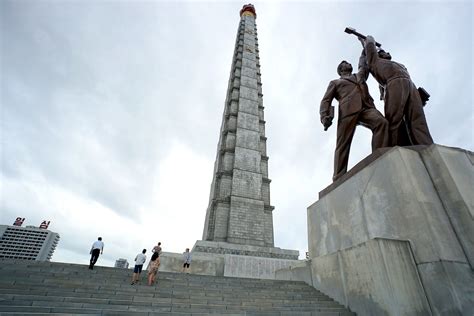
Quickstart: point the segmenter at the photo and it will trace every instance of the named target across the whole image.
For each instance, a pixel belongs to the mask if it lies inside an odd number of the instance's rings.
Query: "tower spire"
[[[213,178],[202,240],[209,241],[225,242],[235,244],[274,247],[273,225],[272,212],[274,208],[270,203],[270,180],[268,176],[268,160],[266,144],[263,99],[256,22],[256,12],[253,5],[247,3],[240,11],[240,18],[235,47],[221,127]]]

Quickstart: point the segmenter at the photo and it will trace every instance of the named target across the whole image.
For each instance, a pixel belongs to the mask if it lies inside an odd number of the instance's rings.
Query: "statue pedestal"
[[[320,199],[308,208],[308,231],[311,277],[311,281],[314,286],[361,315],[405,315],[474,314],[474,180],[474,153],[460,149],[432,145],[407,148],[395,147],[385,151],[381,156],[369,163],[343,182],[324,192]]]

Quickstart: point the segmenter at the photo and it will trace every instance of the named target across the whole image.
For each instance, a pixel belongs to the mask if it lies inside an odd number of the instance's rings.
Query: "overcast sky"
[[[51,220],[50,229],[61,235],[53,261],[88,263],[91,243],[100,235],[105,240],[105,251],[97,264],[112,265],[118,257],[131,261],[142,248],[150,249],[158,241],[162,242],[164,251],[181,252],[201,238],[203,229],[227,86],[242,2],[100,1],[14,1],[0,0],[1,38],[1,127],[0,224],[12,224],[17,216],[26,217],[26,225],[39,225],[42,220]],[[298,2],[255,2],[263,88],[272,204],[276,247],[300,250],[300,258],[307,249],[306,208],[318,199],[318,192],[331,183],[336,125],[324,132],[319,120],[319,104],[330,80],[335,79],[337,64],[344,59],[356,65],[362,48],[356,38],[343,32],[347,25],[374,36],[394,58],[407,67],[415,84],[423,86],[432,96],[424,110],[435,143],[473,150],[473,6],[471,1],[337,1],[304,1]],[[352,166],[370,153],[370,131],[358,127],[349,159]],[[370,78],[370,89],[379,110],[384,112],[375,81]]]

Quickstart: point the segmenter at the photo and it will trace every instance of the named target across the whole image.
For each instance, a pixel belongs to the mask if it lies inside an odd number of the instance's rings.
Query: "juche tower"
[[[264,110],[256,22],[256,12],[253,4],[244,5],[240,13],[240,19],[235,46],[221,127],[208,208],[207,209],[203,236],[203,240],[196,243],[194,251],[212,253],[245,255],[276,258],[297,259],[298,251],[274,248],[273,213],[274,208],[270,202],[270,181],[268,171],[268,160],[266,145]]]

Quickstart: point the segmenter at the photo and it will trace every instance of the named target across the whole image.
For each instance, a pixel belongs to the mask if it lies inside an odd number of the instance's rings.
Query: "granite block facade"
[[[239,100],[239,111],[242,113],[246,113],[254,115],[258,115],[259,114],[258,103],[257,101],[254,101],[246,99],[243,99]]]
[[[275,270],[298,262],[299,251],[274,248],[273,211],[274,207],[270,204],[270,184],[266,143],[263,99],[255,17],[251,15],[242,15],[239,26],[221,127],[210,197],[206,217],[202,241],[197,241],[193,253],[203,258],[208,255],[213,267],[211,273],[239,277],[264,278],[275,278]]]
[[[209,203],[207,211],[203,240],[210,241],[224,241],[228,243],[246,245],[273,246],[273,229],[272,212],[273,208],[270,204],[270,182],[268,178],[268,158],[266,150],[265,124],[258,52],[258,43],[255,16],[251,15],[242,15],[237,34],[236,42],[224,111],[220,137]]]
[[[237,159],[235,161],[235,168],[240,170],[253,172],[259,174],[261,169],[261,156],[260,152],[255,150],[243,148],[238,146],[235,151]]]
[[[255,131],[259,132],[259,118],[257,115],[249,114],[244,112],[240,112],[238,116],[237,123],[237,128],[241,128]]]

